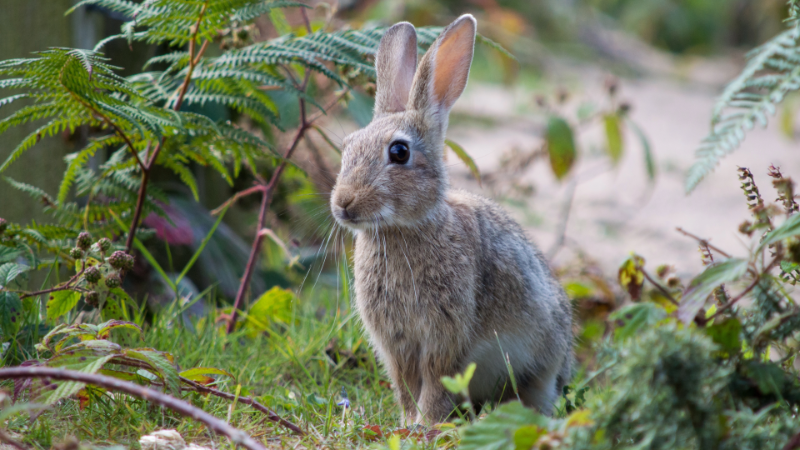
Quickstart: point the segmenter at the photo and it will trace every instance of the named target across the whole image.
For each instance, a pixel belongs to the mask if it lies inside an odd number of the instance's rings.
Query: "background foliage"
[[[0,350],[3,369],[53,370],[103,376],[179,400],[249,434],[265,446],[505,449],[608,448],[800,448],[796,418],[800,393],[796,363],[800,314],[792,291],[800,276],[800,222],[792,179],[771,166],[768,175],[779,196],[773,203],[761,197],[763,181],[742,167],[738,176],[752,217],[738,228],[745,248],[735,255],[695,235],[705,269],[694,276],[679,267],[658,266],[633,253],[620,267],[596,268],[588,257],[556,270],[576,308],[576,349],[580,367],[549,418],[514,402],[477,409],[467,402],[455,422],[421,429],[402,424],[387,381],[368,346],[350,301],[349,240],[331,228],[326,199],[337,169],[339,137],[328,125],[339,118],[361,126],[370,120],[374,80],[373,57],[385,23],[406,19],[417,23],[422,53],[451,16],[468,10],[479,15],[482,28],[472,78],[505,86],[543,76],[554,55],[595,61],[635,75],[642,67],[605,50],[604,33],[622,31],[677,58],[754,48],[742,73],[726,88],[711,116],[711,130],[686,181],[690,190],[759,123],[764,123],[798,87],[796,2],[622,0],[434,2],[340,2],[338,6],[287,1],[235,0],[86,0],[72,5],[71,15],[94,14],[116,27],[85,48],[54,47],[0,62],[2,173],[30,163],[30,155],[55,141],[70,149],[53,191],[6,176],[3,200],[41,204],[48,218],[0,220]],[[209,422],[190,420],[106,385],[26,375],[0,385],[0,441],[26,447],[136,445],[140,436],[158,429],[175,428],[190,442],[225,445]],[[630,147],[642,152],[642,170],[651,186],[660,181],[651,142],[629,113],[632,105],[619,97],[619,80],[609,77],[602,97],[570,108],[571,92],[560,89],[532,99],[543,119],[541,147],[512,154],[500,163],[512,181],[540,162],[559,180],[566,180],[594,156],[616,168]],[[497,174],[485,174],[459,143],[447,140],[451,153],[483,184],[498,186]],[[453,392],[464,392],[472,373],[468,371],[443,381]],[[599,153],[578,142],[596,140]],[[7,139],[17,130],[25,130],[19,139]]]

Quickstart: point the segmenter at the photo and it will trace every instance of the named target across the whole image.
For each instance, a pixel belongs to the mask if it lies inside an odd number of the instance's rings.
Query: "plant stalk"
[[[184,416],[189,417],[202,423],[210,430],[227,437],[234,443],[242,446],[250,450],[266,450],[264,446],[255,440],[246,433],[233,427],[227,423],[182,400],[149,388],[108,376],[47,367],[13,367],[0,369],[0,379],[50,378],[58,380],[73,381],[94,385],[110,390],[127,394],[168,408]]]

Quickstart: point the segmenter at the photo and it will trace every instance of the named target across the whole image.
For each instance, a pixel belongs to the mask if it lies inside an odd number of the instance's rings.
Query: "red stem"
[[[228,322],[227,331],[229,334],[234,331],[239,308],[242,303],[250,283],[253,273],[255,270],[264,235],[259,232],[265,227],[266,217],[273,196],[273,192],[287,164],[288,160],[291,156],[310,125],[306,122],[304,110],[304,101],[300,99],[301,105],[301,114],[302,118],[301,125],[294,139],[284,155],[284,160],[273,173],[267,185],[263,187],[261,204],[258,219],[257,232],[253,242],[247,264],[233,306],[233,310]]]
[[[296,425],[282,418],[276,413],[252,398],[248,397],[236,397],[235,395],[214,389],[180,376],[181,381],[189,385],[198,392],[205,393],[229,400],[234,400],[251,406],[255,409],[262,412],[267,415],[268,420],[279,424],[299,435],[305,435],[305,432]]]
[[[0,379],[39,378],[44,377],[59,380],[74,381],[99,386],[107,389],[137,397],[168,408],[180,414],[201,422],[209,429],[221,435],[227,436],[233,442],[250,450],[266,450],[264,446],[255,440],[246,433],[231,426],[227,423],[182,400],[149,388],[108,376],[47,367],[13,367],[0,369]]]

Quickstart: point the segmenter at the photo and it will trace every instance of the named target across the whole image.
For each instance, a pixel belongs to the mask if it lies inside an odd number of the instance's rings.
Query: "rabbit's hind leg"
[[[536,373],[531,371],[523,374],[518,378],[518,383],[520,399],[524,405],[535,408],[541,413],[548,416],[552,416],[553,407],[559,396],[558,387],[558,371],[550,371],[553,373]]]

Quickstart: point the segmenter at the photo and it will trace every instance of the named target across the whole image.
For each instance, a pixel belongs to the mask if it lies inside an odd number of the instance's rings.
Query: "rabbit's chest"
[[[409,245],[408,239],[362,235],[356,239],[355,272],[356,305],[369,333],[378,341],[412,345],[434,339],[442,334],[459,327],[465,317],[469,317],[474,307],[474,284],[470,278],[472,266],[465,253],[439,252],[435,244]]]

